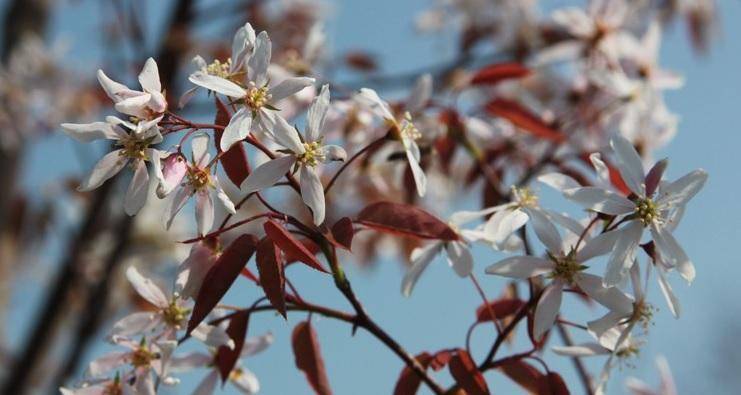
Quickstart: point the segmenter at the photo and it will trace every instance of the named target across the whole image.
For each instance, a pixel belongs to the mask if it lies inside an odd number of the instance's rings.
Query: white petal
[[[197,351],[195,352],[190,352],[186,354],[181,354],[174,356],[170,359],[170,372],[185,372],[197,368],[206,367],[213,362],[213,356],[204,352]]]
[[[92,377],[100,377],[106,373],[126,363],[126,357],[129,353],[125,351],[116,351],[104,355],[90,362],[86,373]]]
[[[481,219],[484,217],[504,208],[504,205],[491,207],[478,211],[458,211],[452,214],[449,218],[449,222],[456,225],[456,226],[460,226],[475,220]]]
[[[663,269],[657,267],[657,273],[659,285],[661,291],[665,298],[670,311],[675,318],[679,318],[681,311],[680,303],[678,299],[674,293],[671,286],[667,280],[665,275]]]
[[[490,266],[486,269],[486,273],[518,279],[526,279],[535,276],[547,273],[553,270],[555,264],[551,261],[546,259],[530,256],[514,256],[502,260]]]
[[[585,273],[579,273],[575,279],[580,288],[589,296],[602,305],[613,311],[627,315],[631,313],[633,309],[633,302],[631,298],[626,295],[617,287],[604,287],[602,278],[597,276]]]
[[[639,196],[645,195],[645,187],[644,183],[645,175],[641,158],[631,143],[621,136],[615,136],[611,141],[611,146],[616,155],[618,168],[623,179],[631,190]]]
[[[91,172],[78,188],[79,191],[90,191],[100,186],[104,182],[111,178],[115,175],[128,163],[128,159],[120,154],[122,150],[115,150],[105,155],[95,166]]]
[[[161,321],[157,320],[157,313],[149,312],[139,312],[128,315],[116,322],[113,327],[110,334],[113,336],[123,336],[130,337],[134,335],[148,335],[146,332],[152,329],[155,325]]]
[[[621,232],[619,231],[610,231],[601,234],[585,242],[582,247],[577,253],[576,260],[580,262],[585,262],[594,257],[606,254],[612,250],[616,243],[617,239]]]
[[[271,102],[275,103],[283,99],[293,95],[299,92],[305,88],[314,84],[315,80],[314,78],[304,77],[292,77],[284,80],[269,90],[269,94],[271,95]]]
[[[202,322],[190,333],[193,337],[199,340],[209,347],[217,348],[221,346],[226,346],[231,349],[235,348],[235,343],[226,332],[225,329],[218,326],[209,325]]]
[[[329,84],[323,85],[319,94],[314,98],[307,115],[307,141],[317,141],[323,132],[324,124],[326,115],[329,108],[330,100]]]
[[[192,247],[189,256],[179,265],[176,281],[176,289],[182,298],[195,298],[200,290],[203,280],[215,261],[216,257],[210,248],[199,242]]]
[[[169,301],[162,289],[158,286],[150,279],[145,277],[139,272],[135,266],[130,266],[125,273],[128,280],[140,296],[154,305],[161,308],[165,308],[169,305]]]
[[[149,189],[149,177],[146,166],[143,160],[137,160],[135,163],[136,168],[132,179],[127,190],[124,202],[124,209],[127,215],[133,216],[139,212],[146,202]]]
[[[138,77],[140,83],[143,89],[148,92],[162,92],[158,68],[156,63],[153,58],[149,57],[147,60],[141,72]]]
[[[200,71],[197,71],[189,76],[189,81],[196,85],[203,87],[207,89],[224,95],[230,97],[239,99],[245,96],[246,92],[242,87],[226,79],[204,73]]]
[[[594,153],[589,156],[590,161],[596,172],[599,179],[602,183],[604,187],[608,187],[611,183],[610,178],[610,172],[608,167],[605,162],[601,159],[601,155],[598,153]]]
[[[245,340],[242,351],[240,355],[243,357],[254,355],[260,353],[269,347],[274,341],[274,337],[271,333],[267,333],[261,336],[255,337],[251,337]]]
[[[271,187],[276,183],[289,171],[296,160],[295,156],[291,155],[287,155],[269,161],[256,168],[252,172],[243,182],[240,188],[243,193],[247,194],[267,188]]]
[[[257,84],[257,86],[264,86],[267,82],[267,72],[271,57],[271,42],[267,33],[263,31],[257,37],[254,52],[248,63],[249,70],[248,72],[249,78]]]
[[[192,137],[191,142],[192,159],[196,166],[203,168],[207,165],[210,158],[208,148],[210,139],[208,135],[204,133],[198,133]]]
[[[421,274],[443,248],[443,243],[439,242],[435,242],[423,247],[414,249],[411,255],[411,265],[403,279],[401,290],[403,295],[407,297],[410,296],[413,289]]]
[[[213,179],[214,185],[213,190],[217,198],[220,202],[226,211],[231,214],[236,214],[236,209],[234,204],[226,193],[220,185],[218,178],[214,175]]]
[[[245,109],[246,108],[242,108],[233,115],[225,129],[220,142],[220,147],[223,152],[227,152],[232,145],[246,138],[249,133],[252,126],[252,112]]]
[[[663,207],[682,206],[695,196],[704,185],[708,177],[708,173],[700,168],[686,175],[662,188],[660,194],[657,204]]]
[[[304,202],[312,211],[314,224],[318,226],[324,221],[325,213],[325,200],[322,183],[314,168],[306,166],[301,166],[301,176],[300,183],[301,195]]]
[[[271,132],[274,138],[279,144],[297,154],[301,154],[305,152],[305,149],[299,137],[297,130],[288,123],[284,118],[277,114],[273,119],[274,123],[274,126]]]
[[[537,180],[561,192],[573,189],[581,188],[580,184],[572,178],[563,174],[552,172],[554,173],[549,173],[538,176]]]
[[[612,311],[596,320],[591,321],[587,323],[588,328],[591,333],[600,340],[600,344],[609,349],[614,349],[614,344],[606,344],[603,337],[610,329],[617,327],[620,321],[627,317],[624,314]]]
[[[603,347],[599,344],[595,342],[591,342],[589,343],[585,343],[578,345],[563,347],[552,347],[552,349],[556,354],[564,356],[572,356],[581,357],[601,355],[607,355],[611,351]]]
[[[232,54],[231,58],[232,62],[230,71],[234,72],[240,70],[244,66],[244,62],[247,56],[250,55],[254,47],[256,36],[255,32],[251,25],[247,23],[237,31],[233,39],[232,48]]]
[[[192,188],[188,186],[179,188],[173,197],[169,205],[167,205],[166,209],[163,216],[166,227],[169,230],[175,217],[184,206],[187,202],[193,192]]]
[[[212,228],[214,219],[214,211],[213,202],[208,191],[198,191],[196,194],[196,219],[199,235],[205,235]]]
[[[631,213],[635,210],[635,204],[629,200],[613,192],[597,187],[586,187],[574,190],[570,190],[564,193],[566,197],[585,208],[606,214],[613,215],[619,215]]]
[[[216,369],[212,369],[212,370],[194,390],[192,395],[212,395],[214,392],[219,379],[219,373]]]
[[[380,116],[385,119],[390,120],[394,120],[394,117],[392,113],[388,104],[379,97],[377,93],[373,89],[365,88],[361,88],[359,92],[355,97],[359,102],[364,104],[369,107],[371,111],[376,112]]]
[[[536,209],[527,208],[525,211],[531,219],[531,223],[537,236],[550,252],[554,253],[558,253],[562,251],[563,241],[557,229],[543,213]]]
[[[150,93],[141,93],[137,95],[127,98],[116,103],[113,108],[122,113],[143,119],[147,119],[150,114],[148,107],[148,105],[152,97]]]
[[[536,307],[534,321],[533,334],[536,340],[540,340],[547,331],[551,328],[557,317],[561,306],[563,282],[556,280],[544,289]]]
[[[695,275],[695,269],[693,264],[681,246],[670,232],[663,226],[653,224],[650,229],[656,247],[660,255],[662,260],[671,266],[676,267],[681,276],[689,283],[693,282]]]
[[[255,394],[259,392],[260,388],[259,382],[256,376],[250,371],[242,367],[240,374],[234,378],[230,378],[230,380],[239,391],[246,395],[250,395]]]
[[[445,244],[448,261],[455,271],[460,277],[466,277],[471,274],[473,267],[473,257],[467,245],[461,242],[450,242]]]
[[[529,216],[523,211],[519,209],[513,210],[508,208],[497,212],[488,220],[484,227],[484,231],[489,235],[495,244],[503,244],[507,238],[520,228],[529,220]]]
[[[109,78],[103,71],[99,69],[97,73],[97,77],[100,84],[111,100],[115,103],[133,95],[142,93],[130,89],[124,85],[120,83],[114,81]]]
[[[89,142],[100,139],[106,139],[117,140],[122,137],[123,133],[117,133],[111,125],[105,122],[95,122],[87,124],[79,124],[65,123],[61,124],[63,131],[69,136],[81,142]]]
[[[626,278],[629,269],[632,265],[636,249],[640,240],[643,231],[642,224],[638,221],[630,221],[623,229],[619,230],[620,233],[615,244],[615,247],[608,261],[604,282],[605,286],[614,286],[619,284]]]
[[[421,111],[431,98],[433,89],[433,84],[432,77],[428,72],[418,78],[406,101],[405,110],[414,113]]]
[[[415,158],[411,149],[405,149],[406,156],[411,169],[415,184],[418,195],[422,197],[426,194],[427,180],[426,176],[424,172],[420,166],[417,159]],[[416,143],[412,143],[414,147],[416,147]]]

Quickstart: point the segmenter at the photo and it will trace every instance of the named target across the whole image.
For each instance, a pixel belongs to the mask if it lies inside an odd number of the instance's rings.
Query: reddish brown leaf
[[[570,393],[562,377],[557,373],[553,372],[549,372],[547,375],[543,375],[540,379],[538,383],[539,388],[538,395],[569,395]]]
[[[446,367],[450,361],[454,353],[453,351],[449,350],[443,350],[434,354],[433,358],[430,363],[430,368],[436,371],[438,371]]]
[[[249,174],[250,170],[246,155],[246,152],[242,144],[234,144],[227,152],[220,157],[220,160],[228,177],[235,185],[239,187]],[[217,111],[215,122],[216,125],[225,126],[229,123],[231,116],[226,106],[215,96]],[[221,152],[220,146],[220,142],[223,130],[217,129],[215,132],[215,143],[219,152]]]
[[[328,395],[332,393],[327,376],[316,333],[309,321],[305,321],[298,324],[294,329],[292,335],[292,346],[295,358],[296,367],[303,371],[309,383],[316,394],[323,395]]]
[[[481,305],[476,311],[477,322],[483,322],[492,321],[490,310],[494,313],[496,319],[501,320],[516,313],[525,303],[525,302],[519,299],[501,299],[491,302],[487,305]]]
[[[201,288],[196,299],[192,314],[188,324],[187,334],[189,333],[202,322],[229,289],[253,254],[258,244],[258,240],[254,235],[244,234],[233,241],[224,251],[219,257],[204,278]]]
[[[602,160],[608,168],[610,181],[613,186],[622,193],[627,196],[631,194],[631,192],[627,185],[622,178],[617,168],[603,156]],[[579,156],[585,164],[592,166],[591,160],[589,158],[589,154],[585,153]]]
[[[645,178],[646,192],[647,195],[650,196],[656,191],[659,185],[665,171],[668,165],[668,159],[664,159],[657,162],[649,171]]]
[[[397,381],[393,394],[396,395],[413,395],[417,393],[421,384],[421,377],[409,367],[405,365]],[[429,366],[433,359],[433,356],[426,352],[424,352],[417,355],[415,358],[425,369]]]
[[[281,225],[271,219],[264,223],[264,228],[267,235],[278,247],[290,257],[302,262],[315,269],[326,273],[327,272],[317,258],[299,241]]]
[[[515,79],[524,77],[530,74],[531,72],[528,68],[518,63],[501,63],[497,64],[492,64],[484,67],[474,74],[471,80],[471,85],[493,85],[508,79]]]
[[[489,114],[506,119],[519,128],[524,130],[539,138],[549,140],[556,142],[561,142],[565,139],[565,135],[553,128],[536,115],[518,103],[510,100],[498,98],[486,104],[485,109]]]
[[[354,235],[353,221],[348,217],[344,217],[339,220],[333,225],[331,230],[332,236],[337,243],[347,250],[351,250],[352,246],[352,242]]]
[[[234,342],[233,350],[226,346],[220,346],[215,357],[216,366],[217,364],[223,383],[227,380],[239,359],[247,333],[249,318],[249,312],[244,310],[236,312],[230,320],[226,331],[229,336]]]
[[[485,395],[490,393],[486,382],[483,376],[470,356],[465,350],[459,349],[452,357],[449,362],[449,370],[458,385],[470,395]]]
[[[388,202],[378,202],[369,205],[358,214],[357,218],[357,222],[369,227],[383,232],[406,235],[424,239],[455,240],[459,239],[458,234],[445,223],[426,211],[412,205]]]
[[[364,52],[356,51],[345,53],[345,61],[348,66],[353,69],[364,72],[368,72],[376,70],[378,66],[376,61],[372,55]]]
[[[260,283],[268,299],[272,305],[284,318],[286,317],[285,296],[285,288],[284,265],[280,251],[269,238],[263,238],[259,243],[257,247],[256,260],[258,270],[260,277]]]
[[[539,390],[539,383],[543,376],[543,374],[534,367],[520,359],[508,361],[499,367],[500,371],[516,383],[529,392],[537,394]]]

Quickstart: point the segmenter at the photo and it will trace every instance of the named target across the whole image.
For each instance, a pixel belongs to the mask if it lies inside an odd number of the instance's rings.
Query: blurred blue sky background
[[[685,88],[667,94],[668,107],[682,117],[678,135],[668,147],[657,155],[670,157],[669,178],[675,178],[699,166],[711,173],[709,183],[693,201],[676,235],[696,264],[698,277],[690,287],[677,277],[671,280],[684,308],[681,319],[674,321],[652,281],[653,300],[660,309],[648,336],[649,341],[634,366],[616,370],[610,388],[615,393],[624,393],[623,378],[633,375],[657,384],[655,356],[662,353],[669,359],[680,393],[728,394],[741,392],[741,343],[737,342],[741,329],[741,306],[737,301],[741,270],[737,253],[741,245],[741,207],[739,203],[739,163],[741,139],[737,126],[741,100],[741,24],[741,2],[723,1],[718,9],[722,28],[708,55],[700,58],[690,49],[684,25],[676,25],[666,33],[661,59],[663,66],[680,72],[687,78]],[[357,293],[372,316],[412,353],[462,345],[480,299],[467,280],[459,280],[441,259],[429,267],[409,300],[399,294],[402,266],[392,261],[381,262],[370,270],[349,268],[349,274]],[[354,0],[331,3],[333,12],[327,31],[334,50],[367,49],[380,55],[386,72],[407,70],[449,59],[455,54],[454,42],[437,36],[420,37],[413,32],[412,16],[433,3],[427,0],[379,1]],[[362,330],[352,337],[348,326],[315,316],[314,321],[335,394],[381,394],[391,392],[402,366],[401,360]],[[301,373],[294,366],[289,337],[294,323],[305,318],[303,314],[291,314],[288,325],[281,317],[265,314],[251,321],[250,334],[272,331],[277,341],[268,351],[246,362],[261,380],[264,394],[298,394],[311,393]],[[93,1],[60,2],[50,36],[69,39],[68,62],[92,73],[98,66],[98,48],[91,48],[87,35],[96,34],[95,18],[85,16],[96,8]],[[63,174],[87,172],[72,158],[72,142],[61,135],[49,138],[31,155],[25,168],[27,187],[35,189]],[[288,275],[296,279],[305,297],[350,310],[327,278],[299,268]],[[28,323],[28,307],[39,300],[43,288],[34,283],[37,279],[30,276],[27,288],[16,294],[11,317],[17,323],[10,335],[17,340]],[[501,258],[499,254],[478,252],[475,270],[489,297],[498,296],[505,281],[482,274],[485,267]],[[545,358],[554,370],[561,372],[575,393],[582,393],[570,362],[549,352]],[[474,358],[481,358],[488,350],[493,332],[489,326],[479,326],[474,336]],[[260,291],[243,283],[230,293],[229,300],[245,304],[260,296]],[[493,392],[501,394],[518,391],[495,371],[486,374]],[[169,2],[150,2],[147,11],[153,29],[161,29],[161,19]],[[186,393],[204,373],[198,372],[184,379],[183,385],[170,393]],[[545,202],[554,202],[555,208],[568,207],[543,188]],[[604,360],[600,358],[588,363],[592,372],[598,372]],[[445,371],[438,375],[441,382],[451,382]],[[100,354],[102,347],[93,350],[86,360]],[[541,2],[548,8],[566,2]],[[578,341],[588,337],[575,334]]]

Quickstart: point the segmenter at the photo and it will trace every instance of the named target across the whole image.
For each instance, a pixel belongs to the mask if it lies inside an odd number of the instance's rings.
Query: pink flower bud
[[[162,164],[162,177],[156,191],[158,197],[163,198],[167,195],[177,186],[178,186],[185,175],[187,171],[187,160],[180,154],[174,153],[161,160]]]

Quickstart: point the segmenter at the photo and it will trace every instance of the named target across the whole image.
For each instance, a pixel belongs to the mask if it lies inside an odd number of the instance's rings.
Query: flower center
[[[298,161],[303,164],[307,166],[315,167],[319,162],[324,162],[326,158],[325,154],[323,153],[321,143],[314,141],[316,142],[304,143],[303,144],[305,152],[298,156]]]
[[[403,141],[408,139],[414,141],[418,140],[422,135],[412,121],[411,113],[405,111],[404,118],[401,123],[400,128],[400,134]]]
[[[635,213],[638,218],[644,226],[648,226],[659,218],[659,214],[656,205],[651,198],[643,198],[636,201]]]
[[[622,359],[624,359],[629,358],[634,356],[638,356],[640,349],[639,347],[633,344],[628,344],[630,345],[625,345],[616,352],[615,355]]]
[[[538,198],[536,194],[526,187],[520,188],[513,186],[512,191],[513,196],[516,203],[516,208],[530,208],[537,207],[538,203]]]
[[[234,381],[238,381],[244,373],[244,372],[242,368],[234,368],[229,375],[229,380]]]
[[[211,75],[227,79],[231,76],[230,74],[231,62],[231,58],[228,58],[223,64],[220,60],[216,59],[210,64],[206,66],[204,71],[208,74]]]
[[[253,82],[250,82],[250,86],[247,94],[245,100],[246,105],[255,110],[259,109],[267,104],[271,98],[271,96],[268,92],[268,86],[259,87],[255,86]]]
[[[193,166],[195,167],[189,167],[188,170],[187,175],[189,182],[195,190],[201,190],[207,188],[211,185],[211,180],[210,173],[207,168],[203,169]]]
[[[168,306],[162,310],[162,314],[165,322],[168,326],[175,327],[180,327],[184,320],[188,319],[188,314],[190,313],[190,309],[185,308],[178,306],[175,299],[173,299]]]
[[[575,276],[580,272],[586,269],[587,267],[583,265],[575,259],[575,252],[572,251],[565,256],[557,256],[549,252],[547,252],[549,259],[555,263],[555,267],[548,277],[560,279],[571,285],[575,283]]]
[[[122,395],[123,393],[120,383],[118,379],[114,381],[105,386],[103,390],[102,395]]]
[[[146,367],[150,366],[151,361],[158,358],[157,354],[150,351],[143,340],[142,343],[137,349],[133,351],[130,357],[131,359],[130,364],[136,368],[142,367]]]
[[[121,156],[131,159],[139,159],[143,160],[146,159],[146,150],[149,146],[151,142],[149,139],[145,140],[137,139],[133,137],[130,137],[119,140],[117,144],[123,147],[119,154]]]
[[[651,304],[644,301],[634,302],[633,314],[629,319],[630,322],[634,322],[640,324],[645,331],[652,324],[654,311],[656,310]]]

